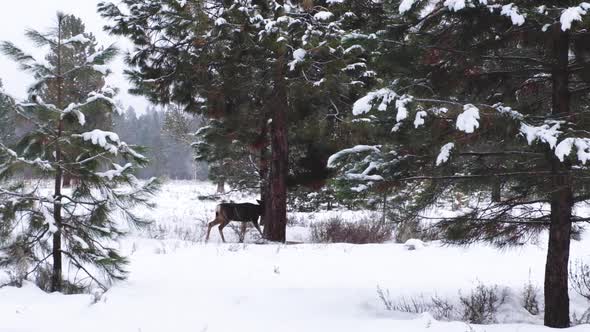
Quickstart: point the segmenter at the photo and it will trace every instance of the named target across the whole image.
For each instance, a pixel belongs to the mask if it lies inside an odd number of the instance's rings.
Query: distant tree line
[[[137,177],[144,179],[148,179],[152,177],[159,177],[182,180],[206,180],[208,171],[205,163],[195,161],[190,139],[190,135],[198,130],[202,122],[198,117],[181,113],[171,106],[165,109],[158,109],[154,107],[148,107],[143,113],[138,113],[133,107],[129,107],[124,113],[115,115],[113,119],[113,125],[115,130],[120,136],[122,140],[129,143],[147,147],[146,157],[151,160],[150,164],[137,171]]]

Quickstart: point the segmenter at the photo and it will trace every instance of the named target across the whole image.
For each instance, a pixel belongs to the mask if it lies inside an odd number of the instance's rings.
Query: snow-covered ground
[[[197,197],[214,192],[214,186],[205,183],[171,182],[166,185],[156,199],[158,208],[143,213],[152,215],[155,222],[149,231],[136,232],[121,245],[124,253],[130,255],[129,280],[117,284],[102,296],[46,294],[30,283],[19,289],[11,287],[0,288],[0,331],[73,331],[212,331],[400,331],[404,332],[423,331],[461,332],[466,331],[550,331],[542,325],[542,315],[532,316],[521,307],[522,290],[529,281],[541,290],[546,252],[544,242],[503,251],[483,245],[466,248],[448,247],[433,242],[415,250],[394,243],[363,245],[337,244],[255,245],[256,231],[249,230],[246,244],[220,243],[218,231],[213,231],[209,244],[202,243],[203,226],[213,218],[216,201],[200,201]],[[496,316],[498,324],[483,325],[438,321],[428,314],[411,314],[386,310],[377,293],[378,287],[389,292],[388,298],[394,302],[437,296],[456,304],[460,293],[465,295],[480,284],[508,289],[505,303],[501,305]],[[333,211],[329,213],[297,214],[298,225],[288,227],[289,240],[309,242],[309,223],[326,219],[335,214],[343,214],[345,219],[366,217],[367,213]],[[571,249],[572,260],[583,259],[590,263],[590,241],[584,237],[582,241],[574,242]],[[571,290],[572,312],[582,313],[590,304]],[[254,197],[243,197],[235,193],[227,197],[236,201],[254,201]],[[227,227],[225,233],[229,242],[235,242],[238,236]],[[590,331],[590,325],[578,325],[571,331]]]

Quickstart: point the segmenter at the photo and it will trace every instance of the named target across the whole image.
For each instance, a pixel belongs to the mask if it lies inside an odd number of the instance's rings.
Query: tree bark
[[[63,169],[59,165],[62,160],[62,152],[60,144],[60,140],[63,133],[64,125],[63,120],[59,120],[58,125],[55,152],[55,158],[57,163],[54,187],[54,209],[53,214],[56,230],[53,235],[52,252],[53,263],[51,289],[52,292],[58,292],[62,291],[63,282],[62,277],[62,260],[61,243],[62,221],[62,215],[61,192],[63,176]],[[63,81],[61,63],[61,47],[62,21],[63,17],[59,15],[58,22],[57,73],[57,91],[57,105],[60,110],[63,106]]]
[[[501,181],[499,177],[494,177],[492,184],[492,188],[491,197],[492,202],[501,202]]]
[[[288,106],[286,80],[285,82],[286,55],[284,51],[279,51],[274,70],[274,80],[275,84],[269,105],[272,116],[271,133],[271,162],[269,182],[270,188],[269,196],[270,200],[267,213],[267,218],[265,222],[264,235],[267,240],[278,242],[286,242],[286,231],[287,217],[286,212],[287,190],[286,181],[288,173],[288,148],[287,125],[287,112]]]
[[[260,224],[265,226],[265,221],[267,218],[271,218],[270,212],[271,210],[271,201],[269,193],[270,193],[268,174],[269,176],[269,162],[268,157],[267,144],[265,143],[260,150],[259,163],[260,191],[260,195],[263,205],[263,211]],[[267,120],[266,116],[264,116],[260,135],[262,139],[267,140],[268,129]]]
[[[548,151],[552,171],[550,196],[551,204],[549,239],[545,274],[544,295],[545,305],[544,324],[549,327],[560,328],[570,327],[569,315],[568,270],[571,226],[571,217],[573,205],[572,179],[569,173],[570,167],[565,163],[560,162],[552,151]],[[552,28],[552,47],[554,63],[552,74],[552,115],[569,114],[570,106],[569,78],[568,67],[569,37],[568,32],[562,32],[559,24],[554,24]]]

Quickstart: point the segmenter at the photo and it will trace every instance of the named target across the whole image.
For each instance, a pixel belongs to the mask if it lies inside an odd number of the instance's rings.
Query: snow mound
[[[404,247],[408,250],[418,250],[423,248],[427,245],[421,240],[417,239],[409,239],[404,243]]]

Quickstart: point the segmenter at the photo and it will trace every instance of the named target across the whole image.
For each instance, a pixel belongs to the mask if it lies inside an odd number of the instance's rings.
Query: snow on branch
[[[378,175],[371,175],[352,173],[348,173],[344,175],[345,178],[349,180],[364,181],[380,181],[384,180],[382,176]]]
[[[427,112],[423,111],[418,111],[416,114],[415,118],[414,123],[415,128],[419,128],[420,126],[424,125],[425,121],[424,119],[427,115]]]
[[[399,13],[402,14],[403,14],[411,9],[412,7],[418,0],[402,0],[399,6]]]
[[[9,157],[18,162],[32,166],[38,167],[44,171],[50,171],[54,169],[49,161],[38,158],[34,160],[29,160],[22,157],[19,157],[17,153],[13,150],[5,146],[4,144],[0,143],[0,151],[4,151]]]
[[[336,153],[329,157],[327,165],[330,168],[334,168],[336,167],[335,163],[341,158],[346,155],[353,154],[355,154],[365,152],[375,152],[379,153],[380,151],[378,146],[360,145],[355,146],[355,147],[342,150]]]
[[[392,101],[399,96],[392,90],[387,88],[382,88],[382,89],[369,93],[364,97],[358,100],[354,103],[352,113],[356,116],[370,112],[373,107],[373,102],[376,100],[381,100],[380,105],[376,108],[380,111],[385,111],[391,101]]]
[[[107,151],[111,153],[116,155],[118,151],[118,147],[121,143],[119,137],[116,133],[96,129],[90,132],[86,132],[79,135],[73,135],[76,137],[81,137],[85,141],[91,141],[92,144],[97,145],[103,148]],[[114,145],[114,143],[118,145]]]
[[[475,129],[479,128],[479,124],[478,120],[480,119],[479,110],[478,108],[471,104],[465,104],[464,107],[464,112],[460,114],[457,118],[456,124],[456,128],[467,133],[474,133]]]
[[[408,116],[407,104],[408,104],[413,100],[412,96],[404,95],[398,98],[395,103],[397,111],[396,120],[398,122],[405,120]]]
[[[320,11],[315,14],[314,15],[314,19],[318,20],[319,21],[326,21],[333,17],[334,16],[332,12],[326,11]]]
[[[531,126],[525,123],[521,123],[521,127],[520,130],[521,134],[525,136],[530,146],[535,140],[538,140],[549,144],[552,149],[556,147],[558,135],[563,132],[559,131],[560,126],[559,122],[554,121],[548,124],[547,123],[541,126]]]
[[[120,142],[119,146],[119,150],[123,153],[127,153],[131,155],[135,158],[142,160],[147,160],[147,158],[141,154],[136,151],[124,142]]]
[[[112,170],[106,171],[104,172],[100,172],[94,173],[98,176],[104,178],[108,178],[109,180],[113,180],[114,178],[119,177],[128,169],[132,167],[132,163],[128,163],[124,166],[122,166],[117,164],[113,164],[114,169]]]
[[[293,52],[293,59],[292,61],[288,63],[289,68],[291,71],[295,70],[296,67],[298,63],[303,62],[305,57],[307,53],[305,49],[299,48]]]
[[[62,44],[78,43],[83,44],[90,43],[91,41],[90,39],[86,37],[82,34],[77,34],[79,35],[76,35],[63,41]]]
[[[520,26],[524,24],[525,22],[525,16],[519,13],[518,8],[511,3],[511,4],[506,5],[502,6],[502,8],[500,14],[504,16],[510,17],[513,24],[514,25]]]
[[[575,145],[577,149],[577,154],[578,160],[584,164],[590,159],[590,139],[586,138],[566,138],[557,145],[555,149],[555,154],[563,163],[565,156],[570,154],[573,147]]]
[[[454,147],[454,143],[448,143],[443,146],[442,146],[439,154],[437,157],[436,162],[436,166],[439,166],[444,163],[447,162],[450,157],[451,152]]]
[[[493,12],[500,8],[500,15],[508,17],[511,19],[513,25],[522,26],[525,22],[526,15],[520,13],[519,8],[512,3],[506,5],[492,4],[487,3],[492,1],[485,0],[444,0],[443,6],[448,8],[449,11],[457,12],[466,8],[474,8],[478,4],[483,6],[492,12]],[[398,8],[400,14],[404,14],[410,11],[412,8],[419,0],[402,0]]]
[[[561,27],[562,31],[566,31],[570,29],[573,21],[582,21],[582,15],[586,15],[589,8],[590,10],[590,4],[586,2],[582,2],[579,6],[574,7],[570,7],[564,10],[561,15],[560,18]]]

